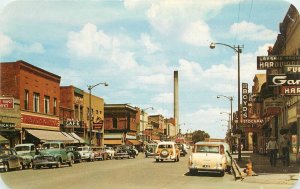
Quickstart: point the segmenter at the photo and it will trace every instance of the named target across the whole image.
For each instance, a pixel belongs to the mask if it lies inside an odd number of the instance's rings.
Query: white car
[[[225,156],[226,151],[225,146],[223,142],[197,142],[194,147],[191,155],[189,159],[188,166],[190,174],[194,174],[198,172],[198,171],[205,172],[214,172],[218,173],[222,176],[224,176],[226,168],[227,168],[227,163],[226,154]]]
[[[80,153],[82,161],[83,160],[94,161],[94,155],[93,151],[90,146],[80,146],[82,147],[78,147],[78,152]]]
[[[105,150],[108,154],[111,160],[112,159],[113,159],[115,152],[115,150],[111,147],[105,147]]]

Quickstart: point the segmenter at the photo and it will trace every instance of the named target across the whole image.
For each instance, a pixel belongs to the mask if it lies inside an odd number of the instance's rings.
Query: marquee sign
[[[59,120],[58,118],[56,119],[44,117],[41,117],[30,115],[21,114],[21,123],[28,124],[37,125],[46,126],[59,127]]]
[[[257,56],[257,70],[263,70],[275,68],[282,68],[286,65],[300,65],[300,56]]]
[[[300,86],[282,86],[281,89],[281,94],[286,95],[300,95]]]
[[[265,120],[263,119],[244,119],[240,121],[244,124],[264,124]]]
[[[276,74],[274,75],[267,75],[267,82],[268,86],[299,86],[300,84],[300,74],[291,75],[290,73],[289,75],[283,74]]]

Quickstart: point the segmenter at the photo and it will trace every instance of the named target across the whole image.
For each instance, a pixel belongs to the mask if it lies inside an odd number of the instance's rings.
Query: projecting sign
[[[292,75],[291,74],[287,75],[283,74],[279,74],[275,75],[267,75],[267,82],[268,86],[299,86],[300,84],[300,74],[296,74]]]
[[[14,98],[0,98],[0,108],[13,109],[14,107]]]
[[[248,84],[246,83],[242,83],[242,117],[244,118],[248,118],[248,102],[249,98],[248,89]]]
[[[300,95],[300,86],[282,86],[281,89],[281,94],[286,95]]]
[[[286,65],[300,65],[300,56],[257,56],[257,70],[264,70],[274,68],[281,68]]]
[[[284,66],[284,73],[287,74],[300,74],[300,65],[298,66],[286,65],[288,66]]]

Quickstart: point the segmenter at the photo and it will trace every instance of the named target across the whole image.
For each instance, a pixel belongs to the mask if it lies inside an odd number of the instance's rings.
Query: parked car
[[[159,142],[156,149],[156,157],[155,155],[156,162],[161,161],[167,160],[171,160],[175,162],[178,162],[180,157],[180,149],[179,151],[178,147],[175,142],[167,141],[162,141],[164,142]]]
[[[74,146],[68,146],[66,147],[67,153],[71,153],[73,154],[72,158],[73,158],[74,163],[80,163],[81,161],[81,156],[78,150],[78,147]]]
[[[11,169],[15,169],[22,170],[23,166],[23,161],[22,157],[18,156],[16,151],[12,148],[10,149],[1,149],[0,152],[0,169],[5,172],[7,172],[11,170]]]
[[[222,176],[224,176],[227,165],[226,154],[225,156],[226,151],[225,150],[224,143],[222,142],[197,142],[194,147],[193,151],[189,159],[188,166],[190,174],[194,174],[198,172],[198,171],[205,172],[214,172],[218,173]]]
[[[184,156],[183,157],[187,154],[187,150],[185,148],[183,144],[179,143],[177,145],[180,151],[180,156]]]
[[[157,154],[155,152],[157,145],[156,143],[150,143],[146,145],[145,150],[145,155],[146,159],[148,157],[153,157]]]
[[[94,154],[94,159],[97,160],[107,160],[109,157],[108,153],[107,153],[103,147],[99,147],[95,146],[97,147],[92,147],[92,150]]]
[[[80,153],[81,157],[82,160],[86,160],[92,162],[90,161],[94,161],[94,154],[90,146],[80,146],[82,147],[78,147],[78,152]]]
[[[33,163],[33,167],[34,169],[38,169],[42,167],[42,166],[45,167],[52,168],[52,166],[56,166],[57,168],[61,167],[62,164],[67,164],[70,166],[72,166],[72,159],[70,155],[71,154],[68,154],[64,143],[62,142],[44,142],[46,143],[42,144],[42,148],[40,149],[39,154],[34,156]]]
[[[15,150],[19,156],[23,158],[23,169],[28,168],[32,168],[33,163],[33,159],[35,155],[36,151],[35,145],[31,143],[25,143],[23,144],[19,144],[14,147]]]
[[[117,146],[115,152],[116,150],[114,157],[115,159],[119,159],[120,157],[120,159],[127,158],[129,159],[130,157],[135,158],[136,156],[136,152],[133,148],[132,146],[128,145],[119,145],[121,146]]]
[[[115,150],[111,147],[105,147],[105,150],[108,154],[110,159],[113,159],[114,158]]]

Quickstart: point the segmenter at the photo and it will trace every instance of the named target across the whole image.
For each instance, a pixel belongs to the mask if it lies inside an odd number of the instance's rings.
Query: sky
[[[233,96],[233,111],[237,111],[237,53],[226,46],[217,45],[215,49],[208,48],[211,42],[224,43],[233,46],[239,45],[244,47],[241,54],[241,83],[248,83],[251,88],[255,74],[264,72],[256,70],[256,57],[267,55],[268,46],[273,46],[279,32],[279,24],[286,14],[291,2],[298,7],[298,1],[269,0],[151,0],[61,1],[24,1],[1,0],[0,5],[0,62],[23,60],[31,64],[60,76],[62,86],[73,85],[88,92],[87,86],[96,84],[100,82],[107,82],[110,86],[99,85],[92,90],[92,94],[104,98],[105,103],[129,103],[142,109],[154,107],[146,110],[150,115],[161,114],[166,118],[173,117],[173,72],[178,69],[179,75],[179,123],[183,133],[198,130],[205,130],[211,137],[224,139],[228,123],[228,114],[219,112],[230,112],[230,101],[225,98],[217,98],[218,95]]]

